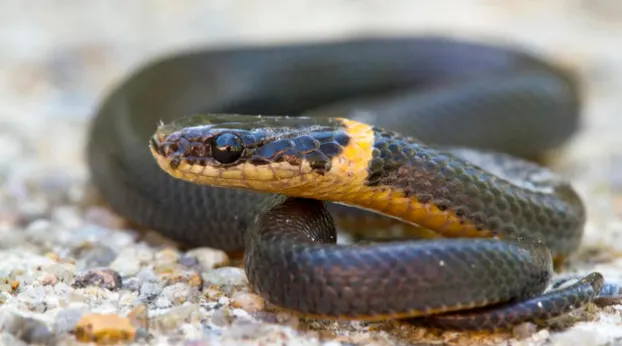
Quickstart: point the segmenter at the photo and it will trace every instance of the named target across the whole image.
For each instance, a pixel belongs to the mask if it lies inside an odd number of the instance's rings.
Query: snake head
[[[244,187],[265,192],[280,192],[285,188],[302,190],[301,186],[316,184],[327,179],[334,183],[336,178],[353,177],[352,162],[360,162],[360,166],[367,169],[367,163],[364,158],[352,155],[370,154],[371,150],[363,151],[352,148],[353,126],[359,123],[337,118],[319,118],[210,114],[185,117],[159,127],[150,142],[150,149],[162,169],[175,177],[205,185],[228,187]],[[374,140],[370,128],[369,141]]]

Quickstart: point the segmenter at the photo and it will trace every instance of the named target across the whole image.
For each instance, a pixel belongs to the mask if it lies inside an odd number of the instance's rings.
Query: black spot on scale
[[[331,167],[331,160],[325,155],[319,151],[313,151],[305,156],[305,158],[309,163],[312,170],[316,172],[321,174],[325,174],[326,172],[330,171]]]
[[[171,159],[169,165],[171,169],[177,169],[181,163],[181,161],[182,161],[180,157],[175,157]]]
[[[163,155],[162,147],[159,144],[157,140],[153,137],[150,140],[150,147],[156,152],[161,155]]]

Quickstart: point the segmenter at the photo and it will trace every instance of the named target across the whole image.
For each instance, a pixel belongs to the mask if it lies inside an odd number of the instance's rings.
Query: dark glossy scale
[[[201,112],[312,116],[318,127],[326,127],[325,136],[334,136],[335,123],[320,116],[344,116],[369,122],[380,128],[418,137],[423,143],[489,149],[530,158],[563,143],[577,128],[580,103],[574,78],[564,71],[513,49],[437,38],[398,38],[189,52],[163,59],[135,72],[105,99],[93,123],[87,154],[93,181],[111,207],[128,219],[191,246],[210,246],[229,251],[246,250],[245,263],[251,284],[267,299],[296,310],[320,315],[379,318],[408,317],[406,310],[430,311],[450,306],[465,308],[513,299],[524,305],[506,305],[503,316],[478,319],[472,315],[453,327],[493,328],[514,322],[512,314],[537,315],[529,298],[542,292],[552,273],[549,249],[562,256],[576,249],[582,235],[583,209],[557,209],[558,203],[543,196],[535,202],[541,209],[525,208],[527,196],[511,185],[490,181],[487,175],[469,167],[454,167],[454,161],[439,155],[433,165],[419,167],[440,190],[392,173],[404,160],[399,151],[416,144],[402,143],[399,148],[384,145],[381,137],[376,144],[378,162],[372,163],[373,177],[368,183],[395,186],[407,183],[413,195],[445,208],[462,207],[461,215],[473,222],[500,232],[512,228],[513,234],[542,237],[545,244],[461,239],[427,242],[406,242],[385,247],[339,248],[323,242],[334,242],[332,222],[321,202],[263,194],[243,190],[206,187],[171,178],[157,166],[146,147],[158,123]],[[565,306],[591,300],[595,296],[566,290],[541,299]],[[483,204],[478,203],[458,184],[442,185],[457,169],[463,172],[455,177],[470,181]],[[562,238],[543,225],[562,227],[565,221],[573,225]],[[276,143],[262,155],[273,157],[290,144]],[[489,217],[477,217],[482,210],[497,214],[507,209],[497,223]],[[258,124],[238,124],[241,130],[253,128]],[[301,138],[303,147],[318,144]],[[339,149],[329,146],[322,148],[325,154]],[[293,222],[293,230],[285,226],[284,217]],[[599,280],[593,279],[593,290],[598,292]],[[566,200],[574,199],[575,194],[561,195]],[[474,272],[469,263],[480,263]],[[301,120],[300,126],[309,126],[308,120]],[[190,128],[195,118],[185,120]]]
[[[501,235],[507,238],[542,240],[556,256],[579,246],[585,221],[585,211],[581,200],[571,186],[546,170],[524,161],[497,153],[467,150],[460,148],[435,149],[411,138],[377,129],[372,164],[371,175],[367,184],[371,186],[388,186],[398,188],[423,203],[433,205],[442,210],[449,210],[475,225],[478,229],[491,231],[493,235]]]

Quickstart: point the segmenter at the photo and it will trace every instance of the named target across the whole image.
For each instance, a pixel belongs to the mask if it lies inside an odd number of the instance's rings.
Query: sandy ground
[[[227,258],[212,249],[200,249],[190,254],[140,243],[132,230],[115,230],[118,220],[104,210],[84,204],[85,187],[89,185],[82,155],[85,129],[100,98],[131,70],[156,56],[182,48],[339,38],[355,35],[378,35],[435,33],[513,43],[537,51],[579,71],[585,83],[587,101],[582,132],[557,157],[552,168],[572,180],[588,206],[589,217],[584,245],[568,270],[582,272],[597,270],[613,279],[622,279],[622,220],[622,152],[618,135],[622,127],[622,49],[622,3],[614,0],[484,1],[193,1],[51,1],[34,4],[19,0],[0,0],[0,257],[0,344],[23,342],[73,344],[77,324],[95,320],[91,312],[131,317],[132,326],[125,326],[125,319],[102,322],[137,335],[138,342],[194,344],[378,344],[613,345],[622,342],[620,306],[591,310],[574,326],[562,330],[544,329],[523,338],[516,334],[435,333],[397,323],[366,324],[307,321],[286,314],[263,312],[263,303],[246,288],[244,274],[232,267],[215,268]],[[214,284],[211,289],[198,292],[190,270],[193,263],[200,265],[202,281]],[[143,307],[149,311],[149,322],[135,322]],[[80,287],[80,282],[92,282],[93,274],[100,279],[96,288]],[[115,270],[92,273],[95,264]],[[172,271],[181,273],[177,280],[162,276]],[[122,285],[113,272],[123,275]]]

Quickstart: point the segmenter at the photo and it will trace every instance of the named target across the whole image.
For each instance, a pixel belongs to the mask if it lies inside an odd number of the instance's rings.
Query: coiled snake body
[[[130,220],[157,230],[182,243],[215,247],[230,251],[245,251],[245,268],[254,290],[273,303],[302,313],[330,318],[375,319],[417,317],[435,325],[463,329],[497,328],[559,315],[595,299],[603,285],[603,277],[594,272],[568,288],[543,294],[553,272],[553,259],[561,260],[579,246],[585,220],[583,204],[569,184],[545,169],[515,157],[532,158],[563,143],[579,126],[580,101],[575,80],[569,73],[529,55],[507,48],[435,38],[356,39],[348,41],[188,52],[152,63],[131,76],[103,102],[89,135],[88,158],[93,180],[112,208]],[[333,219],[326,209],[338,208],[328,200],[372,211],[440,233],[444,239],[407,240],[375,244],[337,245]],[[336,215],[357,211],[341,207]]]

